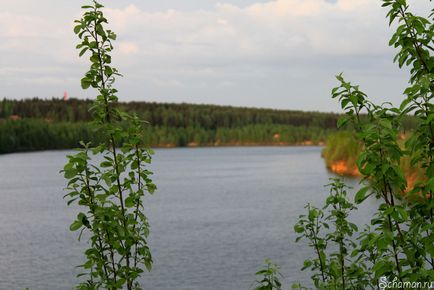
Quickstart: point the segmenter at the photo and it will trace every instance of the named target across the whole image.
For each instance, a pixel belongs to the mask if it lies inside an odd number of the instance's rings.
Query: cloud
[[[22,15],[5,12],[0,12],[0,36],[8,38],[23,38],[40,37],[49,35],[48,30],[51,24],[47,21],[44,21],[42,18],[25,15]]]
[[[23,78],[23,81],[28,84],[33,85],[37,85],[44,86],[49,85],[62,86],[70,85],[76,81],[76,79],[72,78],[66,78],[58,77],[52,76],[54,77],[39,77]]]
[[[5,77],[16,74],[20,74],[25,75],[29,74],[42,73],[46,73],[57,74],[65,71],[58,67],[46,67],[48,66],[42,67],[44,66],[38,67],[27,67],[13,66],[9,66],[7,67],[1,67],[0,70],[0,76]]]
[[[105,9],[114,30],[124,37],[139,44],[142,56],[152,58],[162,58],[177,62],[195,62],[203,64],[231,63],[235,60],[252,63],[259,61],[290,59],[301,57],[336,55],[378,55],[386,53],[384,35],[387,28],[384,24],[384,11],[380,10],[377,0],[341,0],[336,3],[332,3],[321,0],[279,0],[263,3],[257,3],[243,8],[230,4],[217,4],[213,10],[205,11],[179,11],[171,10],[149,13],[132,4],[120,9]]]
[[[379,0],[294,0],[252,1],[246,6],[235,5],[229,0],[222,0],[211,8],[189,9],[148,10],[145,2],[112,1],[113,6],[104,9],[111,28],[119,35],[115,44],[114,63],[127,78],[118,83],[130,98],[139,99],[145,97],[161,101],[172,100],[276,107],[288,107],[294,99],[300,109],[314,109],[320,104],[323,109],[335,108],[319,98],[328,95],[329,88],[333,85],[333,75],[342,71],[362,80],[376,80],[378,84],[370,85],[370,89],[381,94],[390,89],[381,84],[381,80],[391,84],[404,77],[389,65],[395,51],[387,46],[391,31],[385,18],[386,10],[381,8]],[[78,59],[78,52],[73,49],[78,41],[71,31],[73,21],[80,12],[72,9],[70,4],[60,4],[53,0],[44,0],[46,7],[52,7],[50,14],[35,4],[24,12],[19,9],[7,9],[7,4],[0,14],[0,50],[3,56],[0,60],[0,74],[11,89],[6,92],[13,94],[14,90],[25,90],[26,87],[12,87],[24,75],[29,83],[46,84],[45,94],[51,96],[53,89],[58,90],[61,85],[72,87],[75,79],[78,87],[79,80],[87,65],[86,59]],[[413,1],[417,10],[429,11],[429,5],[422,1]],[[402,88],[394,86],[393,94],[398,96]],[[292,101],[286,98],[292,94]]]
[[[119,50],[120,53],[126,55],[132,55],[138,52],[139,50],[139,48],[135,43],[126,41],[123,41],[118,44]]]

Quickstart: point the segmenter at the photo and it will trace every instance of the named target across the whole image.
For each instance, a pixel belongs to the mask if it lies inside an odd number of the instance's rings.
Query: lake
[[[293,226],[308,201],[320,206],[329,192],[324,187],[334,175],[328,172],[320,155],[321,147],[224,147],[226,148],[157,149],[151,168],[155,173],[154,180],[159,188],[154,195],[146,197],[146,212],[151,224],[150,245],[154,260],[154,270],[143,275],[143,289],[160,290],[231,290],[252,289],[255,281],[254,273],[260,269],[266,257],[280,265],[286,290],[294,281],[308,282],[309,273],[299,271],[304,259],[312,254],[310,249],[301,243],[296,244]],[[75,267],[83,261],[82,250],[86,243],[77,241],[77,232],[69,232],[69,226],[77,214],[77,207],[67,207],[63,198],[65,181],[59,173],[66,161],[66,155],[71,151],[49,151],[44,152],[11,154],[0,156],[0,289],[21,289],[25,288],[45,290],[71,289],[74,285],[78,271]],[[353,217],[358,223],[366,222],[375,208],[375,201],[367,201]],[[357,186],[357,180],[347,180],[353,186]]]

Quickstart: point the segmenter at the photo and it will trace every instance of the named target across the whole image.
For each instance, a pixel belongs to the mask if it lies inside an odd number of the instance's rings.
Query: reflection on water
[[[295,235],[292,228],[307,201],[320,206],[328,193],[324,186],[332,175],[326,171],[318,147],[245,147],[237,148],[157,149],[152,168],[158,189],[154,196],[147,198],[146,209],[151,225],[150,245],[154,258],[154,270],[143,277],[144,289],[158,290],[251,289],[255,279],[254,274],[262,265],[265,258],[270,258],[280,265],[288,288],[292,282],[308,280],[309,273],[299,272],[302,261],[312,252],[304,245],[294,243]],[[65,182],[59,172],[66,161],[66,151],[0,155],[0,289],[70,289],[74,284],[77,271],[74,267],[82,262],[82,251],[84,244],[76,241],[76,233],[70,233],[68,228],[78,210],[67,207],[63,199]],[[366,222],[376,203],[367,202],[353,218],[361,223]],[[356,181],[348,180],[354,186],[358,186]]]

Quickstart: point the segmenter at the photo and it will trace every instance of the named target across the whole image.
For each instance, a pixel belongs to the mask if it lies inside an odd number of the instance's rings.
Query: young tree
[[[434,8],[428,18],[414,15],[410,10],[406,0],[383,0],[383,6],[389,9],[387,14],[390,24],[397,22],[399,26],[390,41],[390,45],[400,49],[395,58],[400,68],[406,65],[410,68],[410,86],[404,91],[405,99],[398,108],[389,103],[378,105],[371,102],[358,86],[344,80],[342,75],[336,76],[341,85],[332,91],[333,98],[337,98],[347,115],[338,122],[340,126],[351,121],[357,130],[357,137],[363,145],[363,149],[357,161],[358,169],[362,173],[365,186],[358,191],[355,197],[356,203],[361,203],[370,196],[376,197],[381,203],[376,214],[371,221],[372,229],[367,227],[360,235],[359,244],[352,252],[352,257],[361,265],[372,265],[369,269],[362,267],[362,272],[358,270],[359,281],[364,280],[372,287],[389,287],[388,281],[395,281],[392,287],[400,289],[411,288],[428,288],[434,277],[434,165],[433,157],[434,149],[434,56],[433,58]],[[402,158],[409,158],[413,166],[420,167],[423,173],[422,177],[410,187],[400,166]],[[403,147],[398,143],[399,136],[403,129],[404,118],[412,113],[420,124]],[[333,272],[331,265],[325,263],[324,271],[316,261],[311,268],[314,272],[314,281],[317,285],[319,274]],[[339,289],[361,289],[342,272]],[[307,228],[297,226],[295,230],[312,240],[306,233]],[[326,289],[334,289],[337,287],[330,287],[326,284]],[[360,118],[361,114],[366,114],[367,118]],[[337,233],[344,233],[342,227]],[[345,219],[339,222],[345,225]]]
[[[103,6],[94,0],[91,5],[82,6],[85,12],[80,20],[76,20],[74,31],[82,41],[77,45],[81,56],[88,54],[91,65],[81,82],[82,89],[95,88],[98,94],[92,108],[93,122],[96,131],[104,138],[100,144],[80,144],[84,147],[79,149],[77,154],[68,156],[69,161],[65,166],[63,172],[68,182],[68,204],[77,203],[83,210],[69,228],[73,231],[80,230],[79,240],[83,234],[88,240],[89,247],[85,252],[86,262],[81,266],[84,272],[79,275],[87,278],[77,286],[77,289],[142,289],[138,280],[144,266],[151,271],[152,259],[147,240],[149,233],[149,224],[143,208],[143,200],[146,192],[153,193],[156,188],[149,177],[152,173],[146,168],[151,161],[152,151],[144,146],[142,133],[144,124],[137,116],[126,114],[113,106],[118,102],[117,91],[113,86],[116,77],[121,75],[112,65],[111,53],[113,49],[112,42],[117,38],[113,31],[106,29],[107,21],[102,11]]]

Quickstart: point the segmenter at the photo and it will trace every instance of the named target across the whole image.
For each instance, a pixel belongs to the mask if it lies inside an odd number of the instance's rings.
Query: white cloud
[[[377,0],[341,0],[334,4],[320,0],[278,0],[265,3],[258,3],[242,8],[229,4],[218,4],[212,11],[178,11],[172,10],[150,13],[140,9],[136,6],[129,5],[122,9],[105,9],[114,29],[126,38],[140,45],[142,54],[151,58],[168,58],[172,61],[210,63],[233,62],[234,59],[247,62],[254,62],[270,59],[288,59],[315,55],[382,55],[386,49],[384,11],[380,9]]]
[[[0,12],[0,37],[20,38],[39,37],[49,35],[47,30],[50,26],[48,21],[44,21],[42,18],[25,15],[22,15],[5,12]]]
[[[146,2],[135,2],[136,6],[124,0],[111,3],[117,8],[104,8],[111,27],[119,36],[115,43],[114,62],[127,78],[119,83],[131,98],[141,99],[145,90],[147,96],[165,96],[185,101],[191,101],[278,107],[290,107],[290,101],[284,98],[290,94],[297,94],[302,101],[299,108],[313,109],[317,106],[319,95],[327,97],[333,75],[344,70],[357,77],[377,79],[379,84],[370,86],[382,93],[389,89],[380,86],[381,78],[387,78],[389,83],[393,83],[393,77],[404,79],[396,70],[386,75],[391,66],[384,65],[392,60],[393,52],[387,45],[391,33],[385,18],[386,10],[381,8],[379,0],[339,0],[334,3],[324,0],[292,0],[258,1],[246,6],[238,6],[226,1],[207,9],[176,9],[147,11]],[[78,41],[71,31],[72,23],[80,11],[68,8],[60,9],[65,5],[53,0],[43,0],[46,6],[53,9],[48,16],[45,9],[35,4],[33,8],[22,12],[18,9],[8,11],[8,5],[3,5],[0,15],[0,50],[3,56],[0,60],[0,75],[6,78],[9,84],[18,83],[23,74],[30,80],[40,85],[47,84],[46,95],[52,95],[50,85],[70,85],[85,72],[85,59],[79,60],[74,47]],[[413,1],[417,10],[428,11],[429,1]],[[396,96],[402,88],[395,88],[393,92]],[[205,94],[211,99],[202,99]]]
[[[69,85],[76,81],[76,79],[72,78],[66,78],[58,77],[52,76],[54,77],[39,77],[23,78],[23,81],[28,84],[35,85],[53,85],[57,86],[62,85],[64,86]]]
[[[0,76],[5,77],[16,74],[20,74],[24,75],[28,74],[45,73],[52,73],[50,74],[56,73],[65,72],[65,70],[58,67],[45,67],[41,66],[39,67],[35,67],[29,66],[31,67],[10,66],[7,66],[5,67],[1,67],[0,70]]]
[[[164,79],[156,77],[150,77],[150,81],[157,86],[162,87],[183,87],[183,85],[181,81],[173,79]]]
[[[131,55],[136,54],[139,50],[139,48],[135,43],[126,41],[123,41],[118,43],[118,48],[120,53],[126,55]]]

